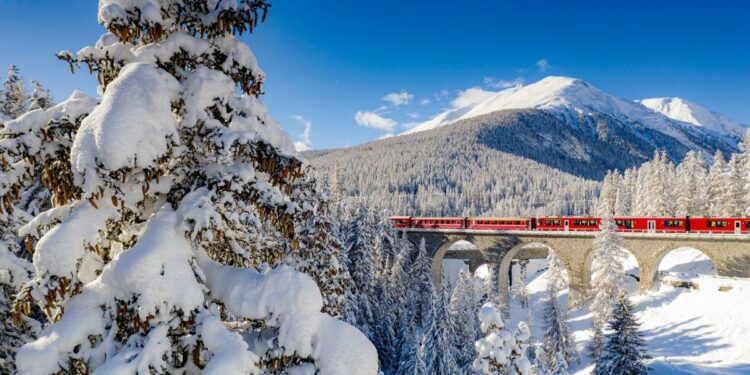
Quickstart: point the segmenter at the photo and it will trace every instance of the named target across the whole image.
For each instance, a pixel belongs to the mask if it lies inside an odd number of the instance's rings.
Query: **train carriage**
[[[600,226],[601,220],[600,218],[590,217],[541,217],[536,219],[536,229],[542,231],[598,231]]]
[[[727,234],[731,233],[740,234],[750,234],[750,218],[709,218],[698,217],[694,218],[690,218],[690,233],[710,233]]]
[[[465,218],[445,217],[412,217],[410,220],[412,228],[433,229],[463,229],[465,226]]]
[[[467,218],[467,229],[490,230],[532,230],[533,219],[527,218],[490,218],[476,217],[476,218]]]
[[[689,225],[689,220],[684,217],[680,218],[676,217],[616,217],[614,219],[619,232],[641,232],[664,233],[684,233],[688,231]]]

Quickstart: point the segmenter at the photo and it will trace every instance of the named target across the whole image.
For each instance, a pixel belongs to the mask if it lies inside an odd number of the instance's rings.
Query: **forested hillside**
[[[396,137],[346,149],[310,152],[306,155],[315,167],[335,178],[347,195],[355,199],[364,199],[396,213],[416,215],[488,215],[577,214],[588,212],[592,199],[598,195],[598,183],[560,170],[566,170],[590,177],[600,177],[609,169],[624,165],[634,165],[647,158],[647,153],[643,158],[629,157],[620,151],[612,157],[606,156],[608,148],[597,149],[589,146],[584,138],[585,131],[560,133],[553,130],[560,127],[558,120],[541,111],[531,110],[510,110],[463,121],[455,125],[415,134]]]

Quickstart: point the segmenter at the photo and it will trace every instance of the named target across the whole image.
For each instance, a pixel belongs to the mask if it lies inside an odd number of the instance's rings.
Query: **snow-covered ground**
[[[666,256],[660,267],[660,284],[647,294],[638,294],[638,283],[634,277],[628,277],[631,295],[647,344],[647,351],[653,358],[649,364],[654,374],[750,374],[750,342],[747,338],[750,334],[750,280],[726,278],[717,276],[712,263],[704,254],[695,249],[677,249]],[[530,260],[526,280],[533,317],[532,334],[535,339],[541,339],[544,326],[542,311],[543,296],[546,285],[546,259]],[[581,358],[580,363],[571,367],[571,373],[581,375],[590,374],[593,367],[587,348],[591,333],[591,315],[585,307],[570,312],[570,323]],[[527,320],[528,310],[522,308],[516,299],[511,304],[511,327],[515,326],[519,320]],[[697,282],[699,289],[676,288],[663,282],[671,279]],[[635,260],[631,257],[624,262],[627,273],[635,276],[639,274]],[[567,298],[567,290],[562,293],[560,298],[565,302]],[[719,291],[727,287],[731,287],[729,291]]]

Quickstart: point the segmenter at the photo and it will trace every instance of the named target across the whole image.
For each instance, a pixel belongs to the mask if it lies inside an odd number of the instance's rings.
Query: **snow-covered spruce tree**
[[[403,237],[400,241],[401,250],[397,256],[390,273],[389,297],[387,302],[392,310],[396,342],[394,342],[393,365],[395,374],[410,374],[416,365],[414,353],[419,344],[415,322],[415,316],[412,307],[416,297],[410,273],[412,266],[412,261],[415,251],[414,247]]]
[[[725,196],[725,191],[727,190],[726,165],[723,153],[717,150],[714,156],[713,161],[708,173],[708,184],[706,196],[709,216],[719,217],[723,215],[724,205],[723,199]]]
[[[742,217],[745,211],[747,204],[745,201],[745,196],[746,194],[744,188],[746,183],[744,179],[740,155],[736,153],[731,155],[726,174],[726,189],[725,187],[723,202],[724,206],[723,213],[728,216],[735,217]]]
[[[435,290],[431,274],[431,260],[427,253],[425,241],[423,238],[418,247],[416,256],[413,262],[411,270],[412,287],[414,290],[414,298],[411,307],[414,312],[414,323],[419,331],[426,326],[427,320],[432,313]]]
[[[19,71],[18,67],[14,65],[10,65],[3,87],[2,107],[0,110],[4,115],[11,119],[14,119],[20,116],[26,111],[27,105],[27,96],[22,79],[19,75]]]
[[[30,263],[23,258],[23,251],[16,240],[16,236],[3,229],[0,239],[0,372],[9,374],[15,372],[15,353],[22,345],[29,341],[39,332],[39,327],[35,320],[29,318],[16,322],[12,314],[14,297],[20,290],[23,284],[29,280],[32,268]],[[10,214],[5,213],[0,223],[14,227],[8,218]]]
[[[480,332],[479,323],[475,314],[478,299],[476,295],[474,283],[473,279],[468,272],[461,270],[451,296],[450,303],[450,314],[454,324],[456,352],[456,361],[463,373],[470,373],[472,370],[472,363],[475,356],[475,352],[473,348],[473,344],[479,337]]]
[[[615,216],[628,216],[632,215],[634,194],[635,194],[636,180],[637,175],[634,168],[630,168],[624,171],[621,181],[621,183],[617,192],[615,207]]]
[[[531,365],[525,357],[526,344],[530,335],[528,327],[524,322],[520,322],[514,336],[505,330],[500,310],[492,303],[488,301],[479,311],[478,316],[484,336],[475,342],[475,347],[477,355],[473,363],[473,369],[480,373],[490,375],[518,374],[523,375],[530,374]]]
[[[575,345],[568,325],[567,308],[559,304],[558,295],[564,284],[562,273],[563,267],[562,261],[554,251],[549,250],[547,260],[548,265],[546,298],[544,308],[545,327],[541,354],[541,361],[546,369],[552,373],[561,373],[562,369],[567,370],[568,364],[577,361],[578,356],[575,350]]]
[[[519,322],[514,335],[514,344],[512,347],[511,353],[510,374],[519,375],[530,375],[532,366],[530,362],[526,357],[526,353],[528,348],[528,343],[531,336],[530,330],[528,326],[524,321]]]
[[[620,246],[622,242],[621,236],[616,231],[617,227],[611,215],[602,218],[601,227],[594,240],[594,257],[591,265],[592,269],[591,285],[593,296],[590,306],[594,333],[591,344],[592,358],[599,358],[604,342],[604,329],[611,316],[612,308],[621,296],[626,293],[625,287],[624,270],[622,264]]]
[[[283,264],[257,273],[251,265],[283,263],[279,256],[301,249],[313,209],[309,209],[297,183],[303,176],[302,163],[295,156],[290,139],[267,114],[259,98],[263,76],[250,49],[232,36],[255,27],[269,6],[263,1],[139,1],[100,1],[99,20],[108,30],[94,47],[87,47],[74,56],[67,51],[58,55],[74,66],[84,62],[97,74],[103,101],[84,119],[71,143],[68,179],[54,181],[52,189],[68,195],[55,195],[55,207],[39,215],[24,229],[33,250],[35,275],[15,304],[25,313],[31,304],[39,305],[54,324],[46,328],[38,340],[26,345],[16,355],[20,373],[86,372],[175,373],[245,373],[276,372],[296,366],[305,357],[322,373],[374,373],[378,365],[374,349],[364,336],[353,328],[320,312],[325,302],[312,278]],[[262,339],[244,341],[242,334]]]
[[[31,264],[32,244],[23,240],[18,233],[36,214],[76,192],[68,189],[71,184],[64,183],[71,178],[69,158],[72,141],[82,120],[96,105],[98,101],[76,91],[69,99],[51,109],[33,111],[6,123],[0,132],[0,154],[2,158],[0,165],[0,249],[0,288],[2,292],[0,299],[0,316],[3,320],[0,358],[5,358],[7,367],[15,363],[10,356],[24,343],[39,331],[40,321],[45,321],[44,314],[35,306],[27,304],[13,306],[15,295],[22,291],[22,286],[29,281],[34,269]]]
[[[632,312],[633,306],[628,297],[623,294],[619,299],[613,310],[612,319],[609,325],[611,332],[607,336],[607,340],[602,354],[597,361],[594,373],[598,375],[647,375],[649,369],[644,362],[651,357],[644,352],[645,342],[639,330],[640,325]]]
[[[424,336],[424,360],[428,374],[437,375],[449,375],[458,374],[462,372],[456,361],[457,356],[455,342],[455,332],[454,323],[448,310],[447,299],[447,288],[433,293],[432,300],[433,309],[426,319],[425,325],[423,330]],[[448,280],[443,280],[445,286]]]
[[[397,341],[395,327],[396,318],[395,306],[389,305],[388,302],[391,294],[389,290],[389,277],[388,270],[390,267],[389,260],[381,261],[388,258],[385,248],[386,241],[383,235],[384,230],[380,229],[380,234],[376,236],[375,241],[374,252],[380,261],[376,263],[377,270],[375,288],[375,292],[373,296],[374,318],[373,324],[374,330],[374,334],[371,340],[378,350],[381,366],[381,370],[390,370],[394,368],[398,355],[398,350],[395,345]],[[379,223],[378,227],[383,228]]]
[[[39,81],[33,80],[30,83],[33,89],[32,94],[29,100],[29,110],[42,109],[47,109],[53,106],[54,102],[49,90],[44,88]]]
[[[345,320],[359,329],[369,338],[374,337],[375,331],[375,311],[380,307],[375,305],[375,295],[378,272],[373,249],[375,234],[374,218],[371,211],[361,205],[349,226],[350,230],[346,243],[346,249],[350,279],[348,295],[349,299],[346,304]]]
[[[500,312],[493,303],[489,302],[484,304],[478,313],[478,318],[481,323],[481,331],[485,335],[475,342],[476,357],[473,363],[473,369],[483,374],[507,374],[510,362],[509,355],[511,349],[508,344],[512,339],[511,334],[504,329],[504,324]]]
[[[616,209],[617,197],[621,182],[620,175],[617,171],[609,171],[604,178],[602,182],[602,185],[599,197],[597,201],[596,211],[597,215],[603,216],[607,213],[613,215]]]
[[[675,214],[679,216],[704,216],[706,212],[706,203],[705,199],[707,179],[704,159],[700,154],[694,151],[689,151],[679,165],[676,172],[677,183],[675,192],[676,198],[675,197],[676,209]]]

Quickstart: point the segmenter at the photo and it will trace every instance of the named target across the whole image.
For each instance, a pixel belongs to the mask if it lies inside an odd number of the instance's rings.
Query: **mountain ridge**
[[[682,100],[673,102],[683,104],[678,110],[662,104],[656,99],[646,99],[642,101],[629,101],[607,93],[578,78],[550,76],[532,84],[524,86],[517,86],[500,91],[477,103],[470,103],[461,107],[453,108],[441,113],[402,134],[411,134],[452,124],[458,121],[506,109],[520,109],[527,108],[547,110],[555,113],[562,118],[575,119],[584,115],[608,115],[624,123],[636,124],[659,131],[676,139],[691,148],[702,148],[700,144],[691,142],[689,133],[706,133],[734,146],[747,128],[723,116],[707,110],[701,106]],[[682,103],[689,103],[689,109]]]

